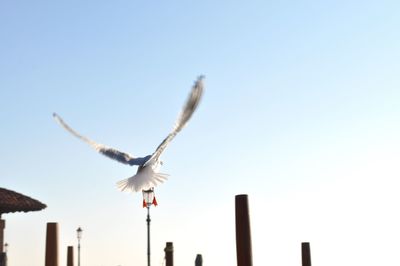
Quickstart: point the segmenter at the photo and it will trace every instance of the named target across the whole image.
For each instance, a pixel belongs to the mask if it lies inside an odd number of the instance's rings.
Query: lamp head
[[[77,231],[77,237],[79,241],[81,239],[83,230],[82,230],[80,226],[76,231]]]
[[[143,202],[145,206],[146,207],[150,207],[154,202],[155,195],[154,192],[154,188],[151,188],[147,190],[142,190],[143,198]]]

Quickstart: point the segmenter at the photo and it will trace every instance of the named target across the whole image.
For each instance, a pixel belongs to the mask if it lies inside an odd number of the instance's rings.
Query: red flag
[[[154,196],[152,204],[155,206],[159,205],[158,204],[155,197]]]
[[[147,207],[147,205],[144,199],[143,200],[143,208]]]

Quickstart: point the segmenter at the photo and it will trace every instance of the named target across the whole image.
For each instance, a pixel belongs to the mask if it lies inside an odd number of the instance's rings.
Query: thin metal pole
[[[78,237],[78,266],[80,266],[80,240]]]
[[[148,264],[146,265],[150,266],[150,221],[151,223],[150,214],[150,208],[151,207],[147,206],[147,220],[146,218],[147,224],[147,258]]]

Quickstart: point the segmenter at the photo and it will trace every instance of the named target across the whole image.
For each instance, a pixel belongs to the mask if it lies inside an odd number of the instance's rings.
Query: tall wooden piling
[[[5,220],[1,219],[1,212],[0,215],[0,253],[2,253],[4,249],[4,234],[5,224]]]
[[[67,266],[74,266],[74,261],[73,250],[73,246],[68,246],[67,249]]]
[[[197,254],[195,261],[195,266],[202,266],[203,261],[202,256],[201,254]]]
[[[248,200],[248,195],[236,195],[235,200],[235,207],[236,229],[236,240],[237,262],[237,266],[252,266],[252,252],[251,237],[250,222]]]
[[[7,266],[7,254],[4,252],[0,252],[0,266]]]
[[[6,266],[7,260],[7,255],[5,250],[4,249],[4,234],[5,224],[5,220],[1,219],[1,212],[0,214],[0,266]]]
[[[45,266],[58,266],[58,223],[47,223],[46,240],[45,264]]]
[[[310,243],[308,242],[303,242],[301,243],[302,261],[302,266],[311,266],[311,260]]]
[[[166,266],[173,266],[173,251],[174,251],[173,247],[173,243],[171,242],[166,242],[166,246],[164,250],[165,252]]]

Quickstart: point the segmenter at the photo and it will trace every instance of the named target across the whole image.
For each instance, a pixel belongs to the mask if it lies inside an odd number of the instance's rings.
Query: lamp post
[[[146,207],[147,209],[147,220],[146,218],[147,226],[147,265],[150,266],[150,221],[151,223],[150,214],[150,206],[153,205],[157,206],[157,202],[155,198],[154,192],[154,188],[151,188],[147,190],[142,190],[143,198],[143,207]]]
[[[81,227],[78,227],[77,231],[76,229],[77,234],[78,244],[78,266],[80,266],[80,242],[82,235],[83,229],[82,231]]]

